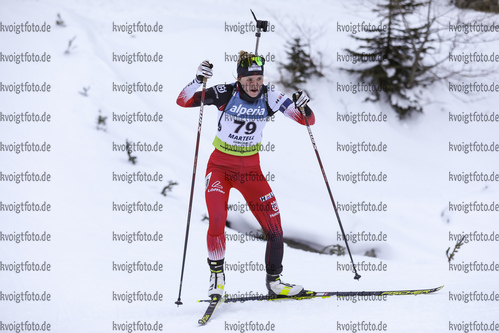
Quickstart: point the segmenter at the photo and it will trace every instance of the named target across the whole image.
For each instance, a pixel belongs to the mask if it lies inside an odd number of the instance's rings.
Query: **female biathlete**
[[[298,90],[296,103],[281,92],[274,91],[263,85],[263,79],[265,58],[241,50],[237,65],[237,81],[230,84],[222,84],[206,89],[204,104],[218,107],[218,131],[213,143],[215,149],[211,155],[207,167],[205,182],[205,196],[209,217],[209,226],[207,235],[208,263],[211,271],[208,295],[223,294],[225,285],[224,262],[226,248],[224,230],[226,222],[230,188],[235,188],[241,192],[252,212],[264,231],[267,238],[265,258],[266,270],[266,285],[270,295],[279,295],[296,296],[303,292],[303,286],[281,282],[280,275],[283,269],[282,263],[283,253],[283,235],[280,218],[280,214],[276,199],[260,168],[259,153],[263,130],[269,117],[279,112],[305,126],[305,118],[298,108],[305,108],[305,114],[310,125],[316,122],[312,111],[307,105],[309,99],[305,92]],[[209,78],[213,76],[212,66],[207,60],[199,65],[195,79],[182,90],[177,99],[177,105],[184,107],[199,107],[201,103],[201,92],[196,92],[202,84],[204,78]]]

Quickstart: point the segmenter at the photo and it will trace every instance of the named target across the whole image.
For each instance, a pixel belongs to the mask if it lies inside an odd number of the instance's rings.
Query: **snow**
[[[0,242],[0,262],[7,265],[26,261],[51,264],[50,272],[24,272],[0,271],[0,330],[11,331],[12,325],[26,322],[49,323],[53,332],[107,332],[124,330],[120,325],[139,321],[162,326],[163,332],[194,332],[207,304],[195,302],[206,297],[209,273],[206,261],[206,209],[203,192],[205,167],[211,151],[217,123],[215,107],[205,107],[185,269],[181,298],[183,306],[177,304],[199,109],[182,109],[174,103],[179,92],[194,76],[197,65],[206,58],[214,63],[214,75],[208,85],[234,81],[235,64],[224,59],[242,49],[254,50],[255,33],[228,32],[226,26],[243,25],[252,21],[248,6],[232,1],[191,2],[133,1],[23,1],[3,0],[0,5],[0,21],[5,25],[24,22],[52,24],[51,33],[0,33],[0,52],[7,54],[26,52],[51,55],[51,63],[22,63],[0,62],[2,84],[29,82],[51,84],[51,93],[1,93],[0,113],[48,113],[53,118],[48,123],[0,121],[0,141],[4,144],[27,142],[52,144],[50,153],[0,151],[0,171],[5,174],[28,172],[51,174],[50,182],[16,182],[1,180],[0,200],[4,205],[28,201],[51,204],[51,212],[22,212],[0,211],[0,230],[3,234],[50,233],[51,242]],[[339,212],[346,234],[383,232],[388,241],[349,241],[354,261],[364,267],[386,265],[386,271],[359,271],[363,278],[355,282],[353,272],[338,269],[351,262],[348,256],[331,256],[285,247],[283,280],[317,291],[422,289],[446,285],[439,293],[422,296],[395,296],[380,300],[317,299],[304,301],[254,302],[221,305],[203,332],[252,331],[256,322],[277,332],[326,332],[367,330],[356,323],[386,324],[387,332],[442,332],[451,330],[451,324],[484,323],[498,323],[498,301],[451,301],[454,294],[497,293],[497,271],[451,271],[444,251],[455,244],[448,234],[496,233],[498,212],[450,211],[450,204],[474,203],[498,204],[498,181],[451,182],[448,173],[499,173],[497,152],[451,152],[448,145],[475,142],[497,145],[497,122],[450,122],[448,116],[472,113],[497,114],[498,93],[450,93],[446,81],[433,85],[422,94],[425,113],[401,122],[384,103],[363,103],[366,93],[338,92],[337,84],[350,84],[356,80],[338,69],[344,65],[336,61],[336,53],[356,46],[347,33],[337,31],[337,24],[376,22],[368,1],[332,2],[313,0],[295,10],[286,1],[256,1],[250,4],[259,19],[268,19],[276,31],[261,34],[259,53],[275,55],[276,61],[266,63],[266,79],[279,90],[277,61],[284,61],[286,39],[301,29],[315,32],[313,50],[323,52],[327,77],[310,81],[305,88],[310,92],[317,123],[311,128],[336,202],[340,204],[363,202],[386,204],[386,212]],[[275,151],[261,153],[262,171],[276,178],[270,184],[278,200],[285,236],[319,249],[343,242],[337,238],[340,230],[306,129],[279,114],[266,128],[262,144],[275,144]],[[226,271],[226,291],[231,294],[251,292],[265,293],[264,272],[260,271],[266,243],[251,239],[247,241],[227,241],[226,263],[253,266],[255,271]],[[453,264],[497,264],[498,241],[470,241],[456,253]],[[137,164],[128,163],[126,152],[112,152],[113,144],[122,145],[127,141],[163,144],[162,152],[136,152]],[[163,84],[163,93],[112,93],[112,84],[139,82]],[[164,55],[163,63],[113,63],[112,54],[140,52]],[[163,25],[163,33],[114,33],[111,25],[138,22]],[[260,228],[250,212],[230,211],[228,219],[240,232],[254,232]],[[162,204],[162,211],[129,213],[112,211],[113,204],[139,202]],[[140,231],[164,236],[161,242],[113,242],[113,235]],[[163,266],[161,272],[113,272],[113,265],[139,261]],[[138,172],[163,175],[162,182],[115,182],[112,175]],[[163,122],[112,122],[113,115],[139,112],[163,116]],[[139,291],[163,295],[160,301],[113,302],[113,293],[124,294]],[[361,173],[386,174],[387,182],[339,182],[339,176]],[[387,144],[386,152],[343,152],[337,147],[360,143]],[[51,295],[50,302],[10,301],[2,296],[26,292]],[[386,116],[387,122],[344,122],[339,117],[361,113]],[[464,52],[499,53],[497,42],[462,47]],[[472,79],[487,84],[498,83],[497,74]],[[165,198],[160,193],[170,180],[179,182]],[[242,196],[233,190],[229,204],[244,204]],[[105,131],[97,129],[97,116],[107,117]],[[478,14],[466,13],[467,22],[483,17]],[[54,25],[59,12],[67,27]],[[69,41],[74,37],[74,49],[64,55]],[[472,64],[486,71],[492,64]],[[233,237],[243,236],[235,230],[225,229]],[[376,259],[364,254],[374,248]],[[89,86],[87,98],[79,93]],[[443,4],[438,8],[444,13],[448,8]],[[452,21],[453,10],[445,18]]]

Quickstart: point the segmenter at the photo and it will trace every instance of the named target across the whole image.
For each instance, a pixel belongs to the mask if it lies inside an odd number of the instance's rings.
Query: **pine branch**
[[[448,261],[449,262],[453,260],[455,256],[455,255],[464,243],[464,237],[461,237],[456,243],[453,250],[451,254],[449,256],[450,247],[447,249],[446,254]]]

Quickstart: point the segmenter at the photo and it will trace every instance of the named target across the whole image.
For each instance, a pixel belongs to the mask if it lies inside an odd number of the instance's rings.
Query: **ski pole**
[[[349,254],[353,266],[353,270],[355,274],[354,279],[359,280],[361,276],[357,272],[346,237],[336,205],[329,184],[318,150],[317,146],[305,113],[305,109],[301,106],[300,110],[305,120],[306,125],[317,159],[329,194],[336,216],[338,222]],[[293,99],[295,103],[298,97],[298,93],[293,93]]]
[[[207,78],[205,76],[203,79],[202,91],[201,96],[199,117],[197,133],[197,137],[195,149],[192,178],[188,211],[187,220],[185,239],[182,264],[178,299],[175,303],[178,306],[183,304],[181,301],[181,293],[183,281],[184,272],[186,255],[191,217],[193,198],[196,172],[200,139],[202,123],[205,97],[206,87]]]

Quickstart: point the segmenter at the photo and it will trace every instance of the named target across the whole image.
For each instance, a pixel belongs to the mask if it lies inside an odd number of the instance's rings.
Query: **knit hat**
[[[251,55],[245,52],[240,52],[240,60],[238,61],[237,72],[238,78],[250,76],[255,75],[264,75],[264,66],[265,60],[263,57]]]

